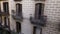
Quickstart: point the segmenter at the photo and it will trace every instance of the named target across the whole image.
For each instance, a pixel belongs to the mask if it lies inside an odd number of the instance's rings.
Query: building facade
[[[60,0],[4,0],[0,1],[0,8],[1,6],[0,11],[1,9],[0,14],[0,18],[1,22],[0,20],[1,23],[0,24],[4,25],[4,27],[5,25],[7,29],[8,27],[8,29],[19,33],[20,34],[60,34],[60,30],[59,32],[60,28],[59,29],[60,24],[60,20],[59,22],[60,18]]]

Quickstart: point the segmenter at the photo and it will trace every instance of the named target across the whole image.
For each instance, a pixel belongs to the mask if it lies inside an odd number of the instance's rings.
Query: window
[[[33,34],[36,34],[36,27],[33,27]]]
[[[46,1],[44,0],[34,0],[37,1]]]
[[[8,24],[10,30],[10,19],[8,17]]]
[[[21,0],[13,0],[16,1],[23,1]]]
[[[8,18],[4,17],[4,25],[7,26],[7,20],[6,19]]]
[[[40,19],[40,16],[43,15],[44,6],[45,5],[41,3],[37,3],[35,6],[35,17],[36,19]]]
[[[22,16],[22,4],[17,3],[16,6],[16,12],[18,16]]]
[[[8,17],[4,17],[4,25],[7,26],[9,25],[9,18]]]
[[[17,22],[16,23],[16,29],[18,33],[21,32],[21,23]]]
[[[2,25],[2,16],[0,16],[0,25]]]
[[[4,12],[8,12],[9,11],[8,2],[4,2],[3,4],[3,8]]]

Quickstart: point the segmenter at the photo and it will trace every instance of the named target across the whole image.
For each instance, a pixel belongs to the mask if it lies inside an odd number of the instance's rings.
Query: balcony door
[[[18,33],[21,32],[21,23],[20,22],[16,22],[16,30]]]
[[[3,8],[4,12],[8,12],[9,11],[8,2],[3,2]]]
[[[18,16],[22,16],[22,4],[17,3],[16,6],[16,12]]]
[[[41,3],[37,3],[35,6],[35,17],[36,19],[40,19],[40,17],[43,13],[44,8],[42,7],[45,6]]]
[[[41,29],[38,28],[34,26],[33,29],[33,34],[41,34]]]

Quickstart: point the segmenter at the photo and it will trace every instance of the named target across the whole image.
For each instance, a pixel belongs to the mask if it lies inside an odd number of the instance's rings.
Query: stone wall
[[[60,22],[60,0],[46,0],[45,5],[44,14],[48,16],[47,17],[46,27],[43,27],[43,32],[42,30],[43,34],[59,34],[59,32],[58,27],[59,29],[58,25]]]

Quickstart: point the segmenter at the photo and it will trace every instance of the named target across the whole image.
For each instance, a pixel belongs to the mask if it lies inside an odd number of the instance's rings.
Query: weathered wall
[[[58,27],[59,22],[60,24],[60,0],[46,0],[45,5],[45,7],[44,14],[47,15],[47,20],[46,27],[43,28],[43,34],[59,34]]]

